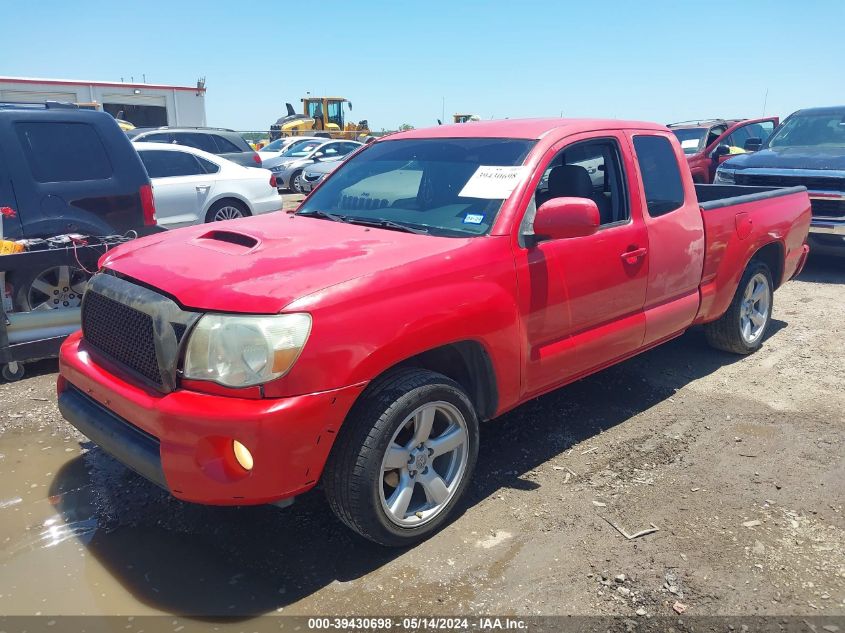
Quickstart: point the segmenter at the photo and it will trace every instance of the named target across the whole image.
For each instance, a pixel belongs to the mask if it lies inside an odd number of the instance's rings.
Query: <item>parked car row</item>
[[[362,143],[355,141],[320,138],[313,138],[298,140],[290,144],[276,156],[265,161],[264,165],[270,169],[276,176],[279,189],[287,189],[296,193],[302,193],[306,191],[303,185],[302,178],[303,172],[307,167],[319,164],[324,161],[332,161],[343,158],[361,147]]]

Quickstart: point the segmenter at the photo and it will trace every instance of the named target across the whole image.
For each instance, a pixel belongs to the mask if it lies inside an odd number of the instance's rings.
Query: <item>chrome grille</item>
[[[845,178],[829,177],[791,176],[759,174],[744,174],[738,171],[735,175],[735,184],[742,185],[783,187],[804,186],[812,190],[829,190],[834,191],[841,190],[845,190]]]
[[[813,198],[811,202],[812,215],[815,217],[838,218],[845,218],[845,200],[837,199],[825,199]]]

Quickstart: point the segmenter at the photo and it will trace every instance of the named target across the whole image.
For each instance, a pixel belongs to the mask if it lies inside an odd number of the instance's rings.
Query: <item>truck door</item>
[[[601,227],[594,235],[571,239],[542,241],[521,251],[524,259],[518,269],[521,307],[525,315],[528,355],[523,389],[525,395],[541,392],[638,349],[642,343],[645,327],[642,311],[646,293],[648,269],[648,239],[638,197],[629,193],[638,191],[634,167],[623,148],[627,145],[624,135],[610,132],[603,138],[576,137],[558,145],[548,153],[543,176],[527,212],[555,196],[591,197],[600,209]]]
[[[697,313],[705,244],[702,218],[689,170],[681,171],[680,166],[685,160],[679,145],[669,133],[653,131],[627,133],[636,157],[636,166],[642,186],[632,190],[639,197],[650,245],[648,283],[644,306],[646,326],[644,344],[652,344],[681,332],[689,326]]]
[[[779,119],[775,118],[748,121],[729,129],[727,134],[718,140],[717,147],[727,146],[727,151],[720,150],[725,153],[715,153],[711,174],[711,182],[719,165],[737,154],[747,153],[746,142],[750,140],[762,143],[771,135]]]

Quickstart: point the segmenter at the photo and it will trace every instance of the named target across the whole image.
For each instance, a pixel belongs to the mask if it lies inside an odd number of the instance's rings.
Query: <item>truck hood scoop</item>
[[[228,230],[211,230],[193,240],[193,244],[201,247],[208,248],[221,252],[233,254],[245,254],[250,252],[257,247],[260,243],[258,239],[250,235],[244,233]]]
[[[428,257],[443,257],[469,243],[469,239],[410,234],[308,217],[273,213],[264,215],[167,231],[129,242],[106,254],[101,260],[100,265],[172,296],[183,308],[226,312],[268,314],[277,313],[293,301],[351,280],[363,280],[384,270],[403,266]],[[408,284],[414,279],[414,273],[408,270]]]

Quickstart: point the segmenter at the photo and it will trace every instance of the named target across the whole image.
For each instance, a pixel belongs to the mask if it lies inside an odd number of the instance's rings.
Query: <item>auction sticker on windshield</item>
[[[458,195],[462,197],[490,199],[507,199],[521,180],[522,176],[527,172],[527,166],[486,166],[482,165],[474,172]]]

